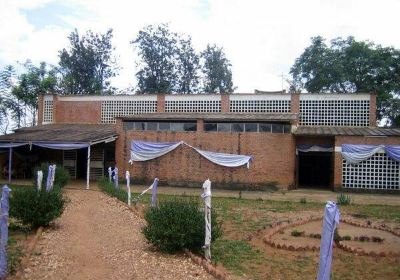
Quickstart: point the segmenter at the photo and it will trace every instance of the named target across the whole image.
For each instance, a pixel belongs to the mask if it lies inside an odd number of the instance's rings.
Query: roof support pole
[[[87,180],[86,189],[89,189],[90,172],[90,159],[91,147],[89,144],[88,148],[87,161]]]
[[[9,150],[9,159],[8,174],[8,182],[11,183],[11,179],[12,165],[12,147],[10,147]]]

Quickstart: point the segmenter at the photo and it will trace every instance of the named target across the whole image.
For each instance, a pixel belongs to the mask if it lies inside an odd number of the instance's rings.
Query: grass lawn
[[[240,276],[246,279],[316,279],[319,260],[319,252],[304,251],[298,252],[276,249],[264,244],[262,238],[265,231],[269,229],[272,223],[294,221],[303,217],[317,216],[322,217],[325,204],[321,203],[302,201],[289,201],[253,200],[234,198],[222,198],[212,197],[212,206],[217,212],[223,224],[224,233],[222,238],[212,244],[212,257],[214,262],[221,263],[233,274]],[[400,257],[378,257],[360,256],[335,248],[334,253],[331,279],[400,279]],[[400,229],[400,206],[376,205],[354,205],[340,206],[341,216],[350,216],[356,219],[368,220],[385,224],[393,228]],[[159,194],[158,198],[159,202],[169,200],[175,196]],[[148,205],[151,196],[147,194],[141,198],[141,203]],[[122,190],[118,195],[122,201],[127,199]],[[137,197],[138,193],[133,193],[132,197]]]

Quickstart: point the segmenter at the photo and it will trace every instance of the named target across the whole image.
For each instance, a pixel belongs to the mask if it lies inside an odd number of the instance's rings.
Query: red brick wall
[[[400,137],[374,137],[352,136],[335,136],[335,147],[341,147],[342,144],[358,144],[363,145],[361,144],[372,145],[400,145]],[[335,165],[334,172],[334,188],[337,189],[341,188],[342,182],[342,162],[343,160],[340,152],[335,152],[334,167]]]
[[[377,111],[377,100],[376,102],[377,94],[375,93],[371,93],[370,96],[370,126],[376,127],[377,125],[377,119],[376,115]]]
[[[157,111],[158,113],[165,112],[165,94],[158,94],[157,97]]]
[[[194,182],[201,183],[208,178],[216,184],[234,185],[248,185],[249,187],[257,185],[264,185],[274,181],[278,183],[281,187],[286,188],[294,183],[294,175],[295,155],[294,138],[289,134],[249,133],[183,132],[149,132],[121,131],[121,126],[117,125],[119,136],[116,145],[116,158],[117,164],[124,172],[128,168],[135,179],[150,181],[157,176],[163,183],[183,185],[187,182]],[[129,147],[132,139],[147,141],[164,142],[184,141],[193,146],[204,150],[228,153],[253,155],[254,159],[248,170],[245,166],[236,168],[227,168],[212,163],[187,146],[182,146],[171,152],[157,159],[145,162],[136,162],[132,165],[127,164],[130,156]]]
[[[294,93],[292,94],[291,95],[291,113],[294,113],[299,114],[300,112],[300,93]],[[298,120],[293,121],[292,124],[297,125],[299,124],[299,118],[296,119]]]
[[[41,94],[39,94],[38,99],[38,125],[41,125],[43,122],[43,117],[44,101],[44,96]]]
[[[101,123],[101,101],[83,101],[79,102],[75,101],[54,101],[54,107],[55,117],[54,122],[61,123]]]
[[[230,112],[230,95],[228,94],[221,94],[221,112],[226,113],[226,112]]]

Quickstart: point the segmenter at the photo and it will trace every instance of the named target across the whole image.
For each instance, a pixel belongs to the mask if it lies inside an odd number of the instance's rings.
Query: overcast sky
[[[81,34],[90,29],[96,32],[105,32],[109,27],[114,29],[113,43],[116,49],[121,69],[118,76],[112,80],[113,85],[121,89],[136,85],[135,75],[135,53],[130,42],[144,26],[150,24],[169,23],[172,30],[191,35],[196,49],[200,52],[210,42],[223,47],[232,64],[233,80],[238,92],[252,92],[256,89],[273,91],[282,89],[282,73],[287,75],[294,61],[310,43],[310,37],[320,35],[328,39],[353,35],[358,40],[370,40],[385,46],[400,48],[399,18],[400,0],[365,0],[361,1],[347,0],[285,0],[273,1],[263,0],[257,1],[245,0],[241,1],[227,0],[146,0],[136,1],[66,0],[62,1],[40,0],[21,1],[15,0],[0,0],[0,67],[29,59],[36,63],[42,61],[54,64],[58,64],[58,51],[68,46],[67,36],[76,27]]]

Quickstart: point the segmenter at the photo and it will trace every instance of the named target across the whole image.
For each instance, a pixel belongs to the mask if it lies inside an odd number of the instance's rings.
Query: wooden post
[[[12,165],[12,147],[10,147],[9,150],[9,159],[8,174],[8,182],[11,183],[11,179]]]
[[[91,147],[89,144],[88,148],[87,163],[87,178],[86,189],[90,190],[89,189],[90,173],[90,159]]]
[[[203,194],[200,196],[204,199],[205,203],[205,243],[203,247],[204,249],[205,258],[210,261],[211,259],[211,181],[208,179],[204,182],[203,187]]]

